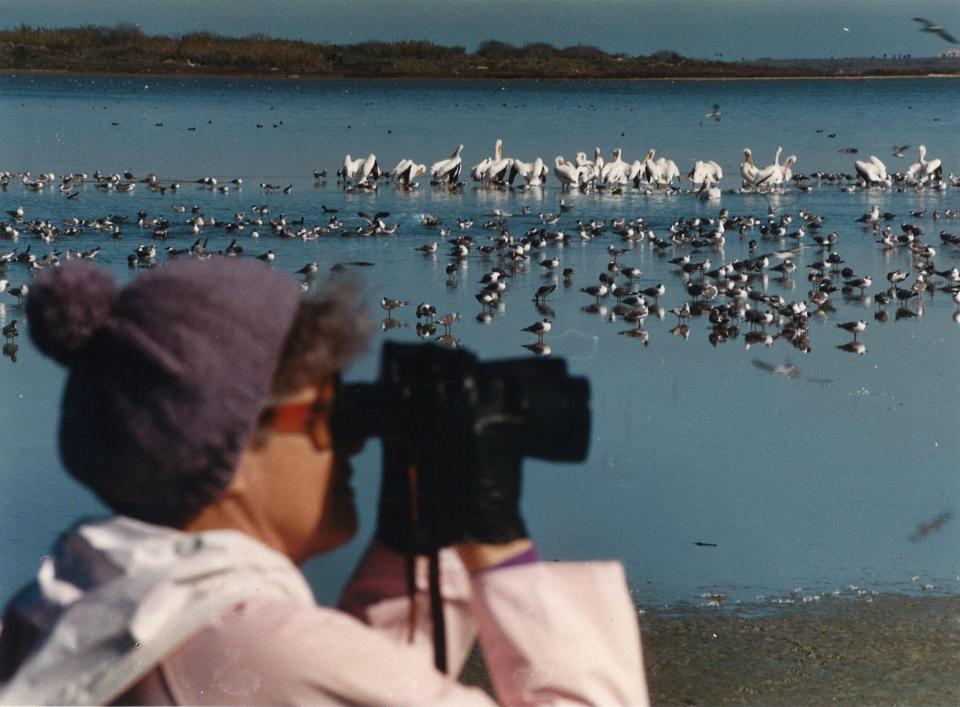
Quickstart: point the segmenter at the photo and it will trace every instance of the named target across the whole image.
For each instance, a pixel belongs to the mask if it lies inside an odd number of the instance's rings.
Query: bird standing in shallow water
[[[392,310],[400,308],[409,304],[408,301],[383,297],[381,300],[381,307],[387,311],[387,317],[389,320],[392,316]]]
[[[444,327],[445,335],[449,336],[450,335],[453,324],[460,320],[461,316],[460,312],[452,312],[442,316],[436,321]]]
[[[17,320],[13,320],[2,328],[2,333],[8,342],[19,336],[19,331],[17,325]]]
[[[522,331],[532,333],[538,335],[538,343],[542,344],[544,335],[550,331],[552,327],[552,323],[549,319],[546,318],[522,329]]]
[[[552,293],[556,290],[556,285],[554,282],[553,284],[545,285],[538,288],[535,293],[534,302],[540,303],[545,301],[546,297]]]
[[[866,322],[863,320],[857,320],[857,321],[838,323],[837,327],[853,334],[854,338],[854,341],[857,341],[857,335],[865,330],[866,326]]]

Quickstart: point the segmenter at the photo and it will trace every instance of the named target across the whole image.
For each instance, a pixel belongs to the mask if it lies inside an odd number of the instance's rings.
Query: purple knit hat
[[[253,260],[220,257],[169,262],[146,273],[118,292],[108,273],[90,264],[71,262],[40,274],[32,285],[26,306],[32,339],[40,350],[71,368],[64,395],[59,447],[67,470],[117,512],[151,522],[177,523],[188,519],[225,490],[271,386],[276,367],[301,299],[296,281]]]

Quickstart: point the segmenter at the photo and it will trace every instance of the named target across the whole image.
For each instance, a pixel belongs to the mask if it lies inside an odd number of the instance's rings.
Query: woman
[[[296,282],[253,261],[218,258],[165,263],[118,292],[107,275],[92,265],[71,263],[38,276],[26,308],[36,347],[70,368],[63,404],[59,443],[66,468],[118,514],[106,520],[80,524],[64,534],[34,581],[9,602],[0,636],[0,703],[279,704],[489,704],[487,693],[464,686],[434,668],[424,566],[416,566],[416,611],[410,610],[403,557],[389,549],[389,529],[381,527],[375,540],[344,592],[340,610],[317,605],[296,564],[347,542],[357,529],[357,516],[349,484],[351,449],[331,435],[330,416],[336,377],[358,350],[358,308],[351,298],[336,294],[302,300]],[[477,633],[498,697],[503,703],[643,703],[647,700],[636,620],[618,563],[541,564],[528,537],[505,543],[469,543],[441,552],[443,605],[450,672],[456,676]]]

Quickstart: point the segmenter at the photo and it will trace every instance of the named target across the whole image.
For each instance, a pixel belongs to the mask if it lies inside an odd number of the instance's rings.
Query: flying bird
[[[920,29],[921,32],[933,33],[939,36],[944,40],[953,44],[960,44],[960,41],[947,31],[940,25],[925,18],[919,17],[914,17],[913,21],[923,25]]]

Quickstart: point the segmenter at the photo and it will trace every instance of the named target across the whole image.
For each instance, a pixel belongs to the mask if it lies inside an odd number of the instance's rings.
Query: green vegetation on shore
[[[147,35],[133,25],[119,25],[111,28],[99,26],[47,29],[24,27],[0,32],[0,71],[49,71],[91,73],[276,76],[370,78],[516,78],[575,79],[716,78],[742,78],[820,76],[890,76],[928,74],[960,74],[960,60],[947,58],[726,62],[691,59],[669,51],[634,56],[607,53],[598,48],[584,45],[559,48],[540,42],[518,47],[493,40],[484,42],[472,53],[461,47],[445,47],[428,41],[372,42],[340,45],[278,39],[257,35],[234,39],[204,32],[186,34],[179,37]]]

